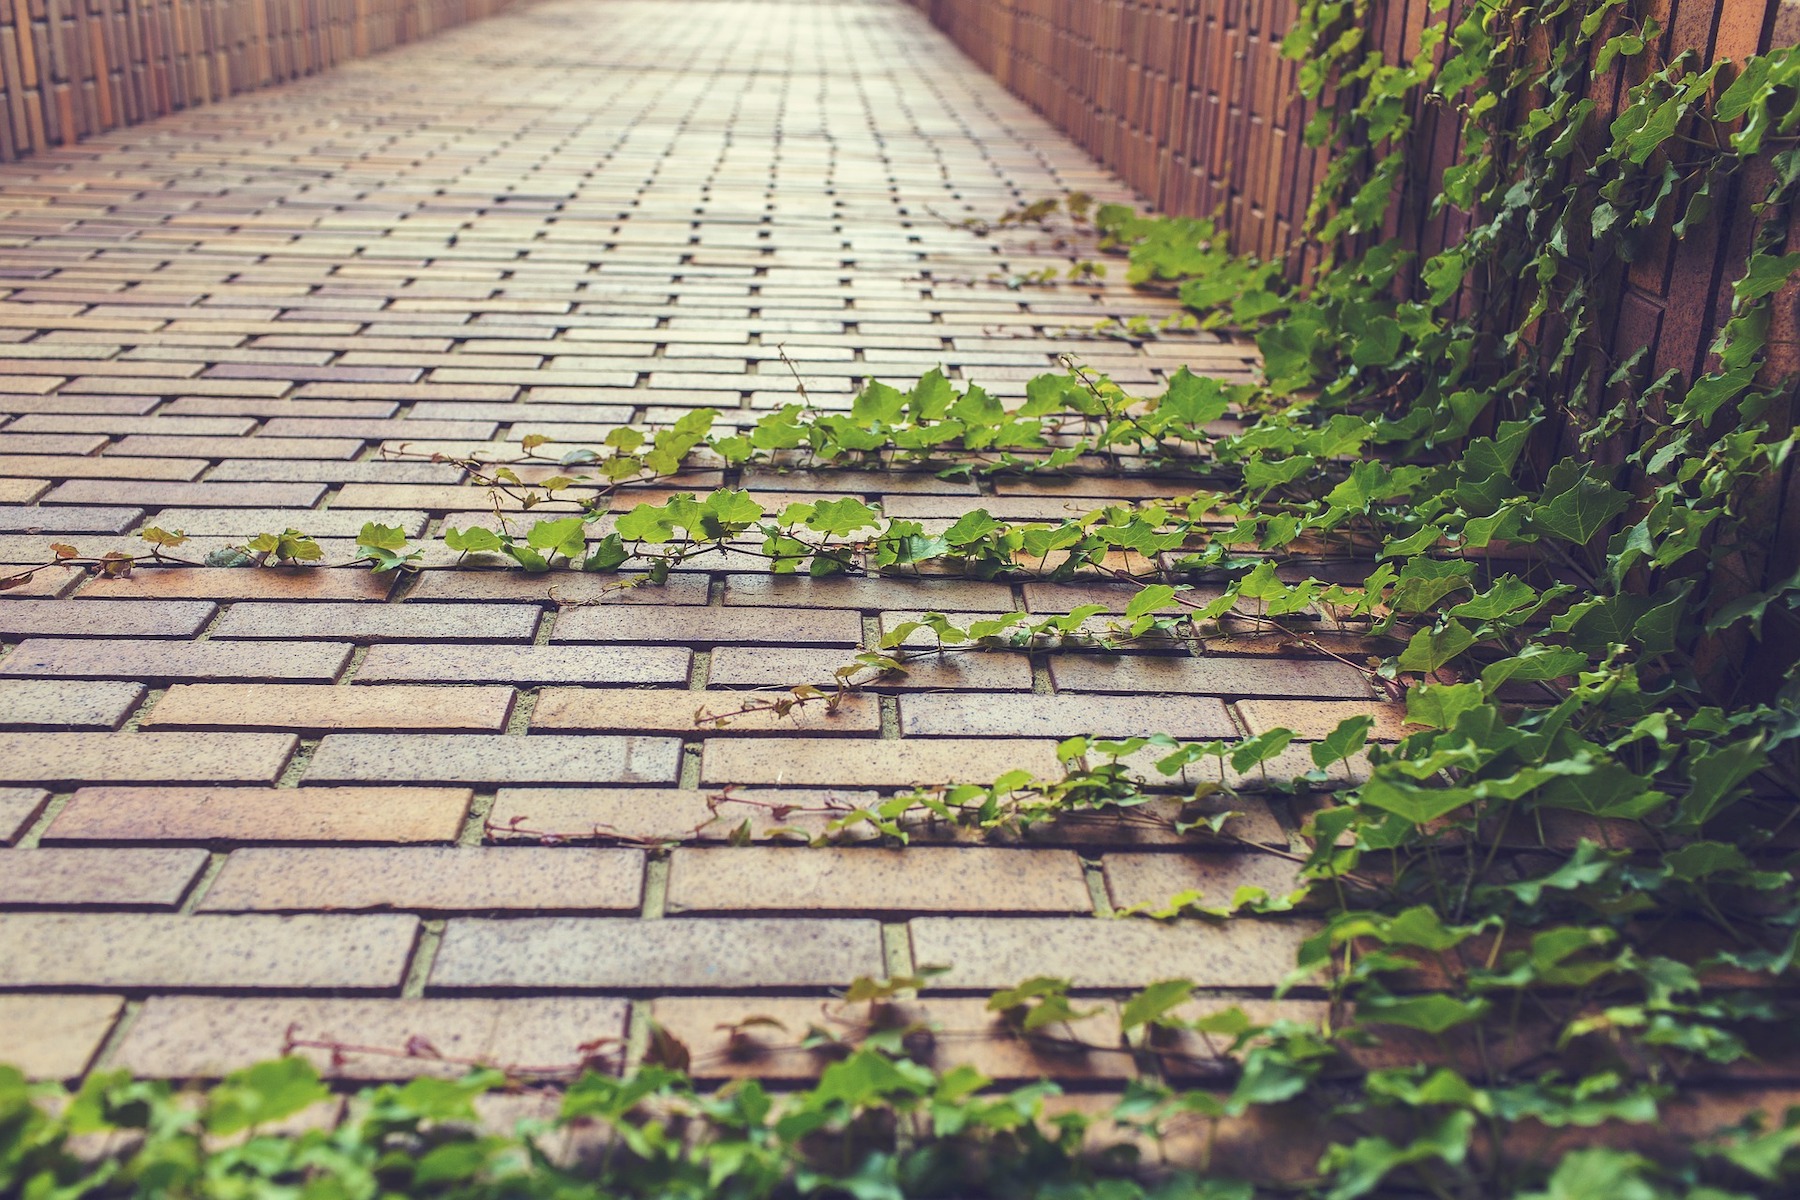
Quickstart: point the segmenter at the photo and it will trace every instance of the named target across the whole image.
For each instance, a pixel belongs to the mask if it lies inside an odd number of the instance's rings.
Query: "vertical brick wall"
[[[982,66],[1061,127],[1166,213],[1221,214],[1238,250],[1266,256],[1289,253],[1323,160],[1300,137],[1308,111],[1293,100],[1297,65],[1282,58],[1279,45],[1292,20],[1295,0],[912,0]],[[1714,222],[1639,258],[1617,281],[1618,303],[1610,339],[1618,361],[1647,346],[1644,381],[1672,368],[1692,376],[1705,368],[1707,351],[1730,307],[1729,281],[1740,270],[1754,226],[1748,206],[1770,176],[1755,170],[1737,185]],[[1644,7],[1664,30],[1663,59],[1691,50],[1705,63],[1800,42],[1800,0],[1653,0]],[[1420,116],[1430,157],[1418,165],[1389,217],[1387,232],[1427,255],[1461,235],[1454,217],[1431,217],[1427,205],[1441,171],[1455,156],[1458,129],[1437,111]],[[1791,463],[1784,479],[1770,479],[1758,501],[1778,535],[1749,553],[1769,560],[1743,571],[1753,579],[1784,578],[1800,566],[1800,475]],[[1428,0],[1377,0],[1371,34],[1390,62],[1415,52]],[[1771,335],[1771,379],[1800,371],[1800,295],[1792,287],[1779,298]],[[1639,64],[1629,64],[1595,81],[1592,93],[1603,119],[1616,109]],[[1603,451],[1616,461],[1631,448],[1622,444]],[[1289,255],[1296,271],[1308,265],[1303,255]],[[1799,227],[1788,244],[1800,245]]]
[[[96,133],[323,70],[346,60],[372,54],[499,11],[509,0],[0,0],[0,162],[76,141]]]

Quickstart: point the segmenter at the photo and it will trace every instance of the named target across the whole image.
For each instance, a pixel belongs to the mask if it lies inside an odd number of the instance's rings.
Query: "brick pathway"
[[[1172,925],[1102,920],[1111,907],[1292,877],[1278,856],[1184,852],[1169,838],[1108,821],[1072,824],[1032,845],[816,849],[730,843],[744,821],[759,838],[782,821],[772,809],[1023,767],[1054,774],[1054,739],[1081,732],[1228,736],[1279,720],[1323,730],[1370,700],[1355,671],[1331,662],[1171,652],[1107,658],[986,654],[931,665],[830,717],[696,732],[692,712],[723,692],[817,680],[906,612],[1052,612],[1123,598],[1104,584],[770,580],[745,558],[590,606],[599,578],[438,569],[411,580],[347,570],[167,569],[107,581],[57,569],[0,599],[0,845],[0,1052],[47,1076],[74,1077],[96,1061],[169,1076],[209,1075],[281,1049],[285,1034],[398,1049],[420,1036],[443,1053],[519,1066],[563,1064],[644,1032],[650,1011],[693,1045],[701,1074],[802,1075],[819,1064],[805,1052],[726,1056],[719,1022],[762,1011],[803,1030],[836,986],[929,963],[954,967],[925,1007],[948,1028],[939,1059],[972,1059],[994,1074],[1114,1082],[1133,1068],[1105,1012],[1074,1031],[1096,1049],[1045,1058],[993,1028],[979,997],[1032,974],[1065,975],[1102,995],[1183,973],[1217,989],[1269,989],[1289,968],[1301,922]],[[793,398],[782,344],[820,404],[842,406],[865,376],[904,383],[939,363],[1008,397],[1066,352],[1147,391],[1183,360],[1242,374],[1246,352],[1210,339],[1134,345],[1082,332],[1103,317],[1168,310],[1122,285],[1005,288],[990,279],[1060,261],[1024,233],[984,241],[950,225],[1071,187],[1129,201],[1118,183],[974,68],[901,2],[547,2],[331,74],[157,122],[0,171],[0,564],[40,562],[50,540],[130,552],[146,522],[189,531],[199,554],[290,525],[316,535],[336,562],[371,518],[423,533],[474,520],[487,501],[450,465],[382,458],[384,447],[493,452],[536,432],[577,443],[706,404],[747,419]],[[865,495],[896,516],[1056,517],[1135,488],[1107,478],[976,487],[921,477],[694,473],[691,485]],[[1288,846],[1296,814],[1282,801],[1245,800],[1234,826],[1249,839]],[[358,1052],[337,1069],[350,1078],[405,1074],[420,1063]]]

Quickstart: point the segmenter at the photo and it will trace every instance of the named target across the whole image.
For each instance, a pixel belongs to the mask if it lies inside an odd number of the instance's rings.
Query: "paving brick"
[[[409,594],[409,600],[527,601],[545,604],[580,606],[599,604],[637,607],[671,605],[706,605],[710,580],[702,573],[673,573],[664,584],[651,586],[628,586],[629,577],[560,572],[534,575],[514,570],[471,570],[431,571],[422,575]],[[585,610],[571,607],[567,615]]]
[[[551,642],[632,642],[713,645],[761,644],[786,647],[805,646],[861,647],[863,639],[860,617],[852,611],[759,609],[745,610],[693,607],[643,610],[601,606],[571,609],[560,616],[551,636]]]
[[[935,986],[953,989],[993,990],[1039,974],[1070,979],[1076,988],[1138,988],[1168,978],[1190,978],[1203,987],[1273,987],[1292,970],[1300,943],[1317,929],[1313,923],[1299,919],[1240,919],[1217,923],[1186,921],[1167,923],[1145,919],[961,917],[923,917],[908,923],[914,962],[920,966],[948,966],[950,970],[936,979]]]
[[[899,717],[904,737],[934,736],[1067,737],[1083,734],[1114,738],[1139,736],[1161,732],[1180,738],[1205,739],[1238,737],[1238,732],[1222,701],[1177,695],[1120,697],[1103,699],[1073,695],[1043,695],[939,694],[904,695],[899,702]]]
[[[233,851],[199,905],[202,912],[401,910],[455,912],[485,911],[635,913],[641,904],[644,857],[641,851],[624,849],[493,847],[373,847],[369,848],[252,848]]]
[[[30,479],[0,479],[0,504],[16,505],[29,503],[36,500],[51,488],[49,481]]]
[[[21,837],[43,811],[50,799],[50,792],[39,788],[0,788],[0,846],[9,845]]]
[[[299,744],[297,738],[286,734],[264,733],[11,733],[0,733],[0,783],[273,783]]]
[[[413,511],[341,511],[268,507],[239,507],[235,508],[166,508],[157,513],[154,523],[168,530],[180,530],[195,536],[224,535],[240,540],[268,532],[278,533],[293,527],[314,538],[356,537],[365,523],[373,522],[398,528],[412,537],[419,536],[428,521],[425,513]]]
[[[19,1068],[29,1080],[69,1081],[83,1074],[91,1064],[124,1008],[125,999],[118,996],[83,994],[24,994],[0,996],[0,1045],[7,1047],[5,1058],[8,1064]]]
[[[355,642],[488,641],[526,642],[533,636],[541,613],[535,606],[435,603],[409,603],[398,605],[371,605],[355,603],[245,603],[232,606],[211,630],[216,639],[282,639],[313,638],[347,640]]]
[[[204,460],[161,458],[123,459],[42,455],[20,456],[0,456],[0,476],[7,477],[6,483],[22,485],[24,480],[49,480],[97,477],[97,481],[126,480],[163,480],[190,481],[198,478],[210,464]],[[137,486],[109,487],[103,481],[100,487],[75,489],[70,495],[78,495],[82,490],[109,500],[126,498],[125,493],[136,501]],[[58,503],[63,489],[57,489],[58,496],[53,496],[44,503]],[[88,499],[70,499],[70,503],[89,503]],[[23,437],[51,437],[59,435],[17,435]]]
[[[331,734],[324,738],[303,776],[308,784],[355,783],[672,783],[677,779],[681,751],[679,739],[654,737],[535,735],[525,740],[488,736],[419,734],[393,735]]]
[[[751,646],[724,646],[713,652],[709,677],[710,686],[739,688],[756,687],[785,689],[804,684],[825,688],[837,687],[836,671],[847,666],[855,668],[850,681],[868,690],[891,692],[953,690],[985,692],[1029,692],[1033,686],[1030,662],[1025,654],[997,650],[907,655],[904,660],[905,672],[898,674],[871,667],[856,667],[853,651],[845,650]]]
[[[329,988],[340,991],[398,991],[419,927],[415,917],[398,915],[319,916],[193,916],[135,913],[0,913],[0,987],[54,987],[284,990]]]
[[[830,1000],[759,996],[660,997],[651,1004],[651,1018],[690,1050],[693,1076],[703,1079],[811,1080],[842,1054],[832,1043],[804,1049],[801,1044],[813,1027],[829,1030],[843,1046],[861,1045],[872,1035],[915,1026],[932,1030],[907,1042],[920,1062],[940,1071],[967,1064],[995,1081],[1121,1081],[1137,1074],[1133,1054],[1123,1046],[1116,1009],[1106,1002],[1079,1007],[1098,1011],[1027,1038],[1018,1033],[981,998],[938,997],[895,1004],[851,1004]]]
[[[504,988],[717,990],[759,987],[825,988],[845,986],[860,976],[884,975],[879,922],[859,919],[717,920],[698,918],[651,920],[565,917],[504,920],[453,919],[448,923],[428,980],[428,993]],[[4,926],[0,924],[0,946],[4,945]]]
[[[1047,740],[962,740],[880,741],[856,744],[854,754],[845,754],[845,744],[835,739],[815,738],[762,739],[709,737],[704,746],[701,782],[711,784],[812,786],[831,785],[889,788],[968,782],[986,783],[1009,771],[1021,768],[1043,778],[1060,778],[1063,772],[1055,754],[1056,742]]]
[[[533,684],[628,684],[685,683],[693,660],[691,650],[675,647],[618,648],[597,646],[449,645],[386,644],[373,646],[355,674],[357,683],[442,682]],[[4,673],[6,660],[0,660],[0,673]]]
[[[26,600],[0,602],[0,636],[17,637],[48,636],[184,638],[198,634],[211,620],[218,609],[213,604],[199,601],[95,601]]]
[[[1261,699],[1242,699],[1235,706],[1251,733],[1259,733],[1271,728],[1291,728],[1299,739],[1317,740],[1329,736],[1343,720],[1365,715],[1374,718],[1375,724],[1368,737],[1375,741],[1398,741],[1405,733],[1405,705],[1396,703],[1360,702],[1316,702]]]
[[[310,682],[332,682],[350,661],[354,650],[348,644],[315,642],[285,643],[179,642],[35,638],[23,641],[0,661],[0,676],[22,676],[73,679],[138,679],[152,683],[180,680],[246,680]]]
[[[99,533],[119,533],[135,526],[143,514],[143,509],[112,506],[81,508],[32,506],[0,498],[0,532],[36,534]]]
[[[369,999],[154,996],[149,999],[114,1053],[111,1062],[141,1078],[211,1079],[284,1054],[294,1042],[346,1044],[337,1051],[314,1045],[293,1048],[328,1079],[363,1082],[406,1079],[418,1076],[461,1077],[473,1062],[495,1067],[517,1078],[581,1063],[590,1056],[605,1056],[624,1037],[628,1003],[604,997]]]
[[[421,843],[451,842],[458,836],[473,800],[471,789],[450,787],[314,787],[277,789],[266,787],[100,787],[79,788],[46,830],[46,843],[177,842],[232,844],[262,842]]]
[[[826,790],[740,790],[648,788],[501,788],[486,822],[486,837],[493,841],[581,841],[634,843],[725,842],[745,835],[753,840],[791,840],[821,835],[834,817],[875,802],[874,791]]]
[[[686,848],[673,851],[667,897],[668,913],[839,913],[904,915],[926,913],[1089,913],[1093,907],[1080,861],[1072,851],[910,846],[904,849],[775,847]]]
[[[185,457],[250,459],[254,458],[341,460],[353,459],[362,451],[363,439],[353,437],[323,438],[285,438],[258,436],[253,438],[169,436],[147,433],[126,436],[110,445],[105,452],[107,456]]]
[[[266,566],[253,569],[186,567],[139,567],[123,578],[93,578],[83,590],[82,599],[173,599],[305,601],[350,601],[386,599],[395,583],[394,573],[377,574],[366,570]]]
[[[1014,610],[1012,589],[1004,584],[964,580],[946,581],[917,581],[881,578],[834,578],[818,579],[756,575],[729,575],[723,599],[727,606],[773,606],[791,608],[846,608],[872,612],[887,609],[951,612],[1005,612]]]
[[[117,730],[147,692],[141,684],[127,682],[80,682],[60,680],[0,679],[0,728],[11,729],[50,727],[84,730]]]
[[[503,731],[513,708],[514,691],[506,687],[354,686],[255,684],[177,684],[160,698],[142,727],[165,729],[277,729],[295,731],[410,731],[495,733]],[[5,685],[0,683],[0,704],[4,703]]]
[[[1283,696],[1362,699],[1371,692],[1365,676],[1354,668],[1332,661],[1254,657],[1056,654],[1049,657],[1051,679],[1059,691],[1124,693],[1164,692],[1222,696]]]
[[[0,855],[0,908],[69,908],[92,907],[161,909],[174,910],[207,863],[207,852],[201,849],[41,849],[9,850]]]
[[[663,732],[685,735],[800,733],[813,734],[876,734],[881,728],[880,704],[875,697],[856,695],[845,697],[833,708],[822,699],[802,704],[783,715],[762,706],[780,697],[756,693],[698,693],[684,689],[619,689],[551,688],[541,693],[532,715],[532,729],[593,732]],[[748,704],[754,711],[741,711]]]
[[[1152,911],[1164,908],[1174,898],[1186,892],[1200,892],[1202,904],[1210,906],[1228,905],[1240,887],[1260,888],[1272,895],[1289,895],[1304,884],[1298,864],[1290,859],[1255,852],[1222,850],[1179,854],[1107,854],[1103,860],[1103,871],[1110,902],[1117,908],[1148,906]]]

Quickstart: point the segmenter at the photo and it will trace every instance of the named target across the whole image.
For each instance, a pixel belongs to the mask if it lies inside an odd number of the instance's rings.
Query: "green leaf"
[[[207,1130],[216,1136],[228,1136],[252,1127],[282,1120],[331,1097],[311,1062],[296,1056],[262,1062],[231,1074],[208,1093],[204,1117]]]
[[[880,513],[858,498],[833,499],[815,502],[812,515],[805,521],[808,528],[834,536],[843,536],[880,524]]]
[[[1367,735],[1373,729],[1374,721],[1373,716],[1359,715],[1342,720],[1329,735],[1310,746],[1310,754],[1316,766],[1323,769],[1337,762],[1347,760],[1362,750],[1367,741]]]
[[[1121,1029],[1126,1032],[1157,1021],[1190,998],[1195,985],[1193,981],[1185,979],[1175,979],[1153,983],[1128,999],[1121,1010]]]
[[[1399,668],[1427,674],[1434,672],[1476,644],[1475,635],[1458,621],[1450,620],[1441,628],[1419,630],[1409,641],[1397,660]]]
[[[478,526],[460,530],[446,527],[443,537],[446,547],[454,552],[465,553],[491,552],[499,550],[503,544],[502,540],[496,532]]]
[[[1157,584],[1145,587],[1133,596],[1128,603],[1124,614],[1129,620],[1145,616],[1173,605],[1176,589],[1168,585]]]
[[[1411,689],[1406,698],[1408,722],[1434,729],[1450,729],[1461,714],[1477,707],[1485,702],[1484,686],[1477,683],[1461,684],[1428,684]]]
[[[535,522],[527,532],[527,545],[546,554],[559,554],[571,560],[581,557],[586,551],[585,524],[579,516],[554,520],[542,520]]]
[[[1436,1035],[1463,1024],[1478,1020],[1488,1012],[1491,1006],[1485,998],[1463,1000],[1442,993],[1422,996],[1396,997],[1372,997],[1359,1002],[1356,1007],[1356,1015],[1360,1021],[1416,1029]]]
[[[1578,464],[1572,459],[1565,459],[1552,468],[1547,478],[1543,494],[1532,512],[1531,522],[1534,527],[1578,546],[1587,546],[1609,522],[1626,510],[1630,496],[1607,483],[1592,464]]]

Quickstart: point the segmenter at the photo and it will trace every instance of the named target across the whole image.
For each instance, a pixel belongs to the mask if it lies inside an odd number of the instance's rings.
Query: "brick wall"
[[[1264,256],[1288,253],[1324,160],[1300,138],[1308,110],[1293,100],[1296,64],[1282,59],[1279,45],[1292,19],[1295,0],[912,0],[983,66],[1166,212],[1221,215],[1239,250]],[[1704,369],[1707,351],[1729,309],[1729,281],[1740,268],[1754,224],[1746,210],[1768,175],[1754,171],[1719,208],[1721,219],[1640,257],[1613,289],[1619,298],[1609,340],[1619,362],[1645,346],[1644,381],[1674,367],[1691,375]],[[1736,58],[1800,40],[1800,0],[1653,0],[1645,7],[1665,31],[1664,58],[1692,49],[1704,60]],[[1461,234],[1449,218],[1429,216],[1427,203],[1458,142],[1455,123],[1429,111],[1420,118],[1430,154],[1395,205],[1386,231],[1428,255]],[[1778,535],[1747,553],[1764,560],[1743,570],[1753,581],[1784,578],[1800,567],[1800,475],[1792,465],[1755,500]],[[1428,0],[1376,0],[1372,34],[1390,62],[1415,52]],[[1780,295],[1772,331],[1771,378],[1800,371],[1800,290]],[[1627,78],[1622,68],[1597,81],[1592,92],[1603,118],[1617,105]],[[1631,448],[1621,443],[1601,452],[1618,461]],[[1295,271],[1307,266],[1304,255],[1289,255]],[[1799,227],[1788,244],[1800,245]]]
[[[497,12],[509,0],[0,0],[0,162],[76,141],[96,133],[320,71],[343,61],[373,54]]]

